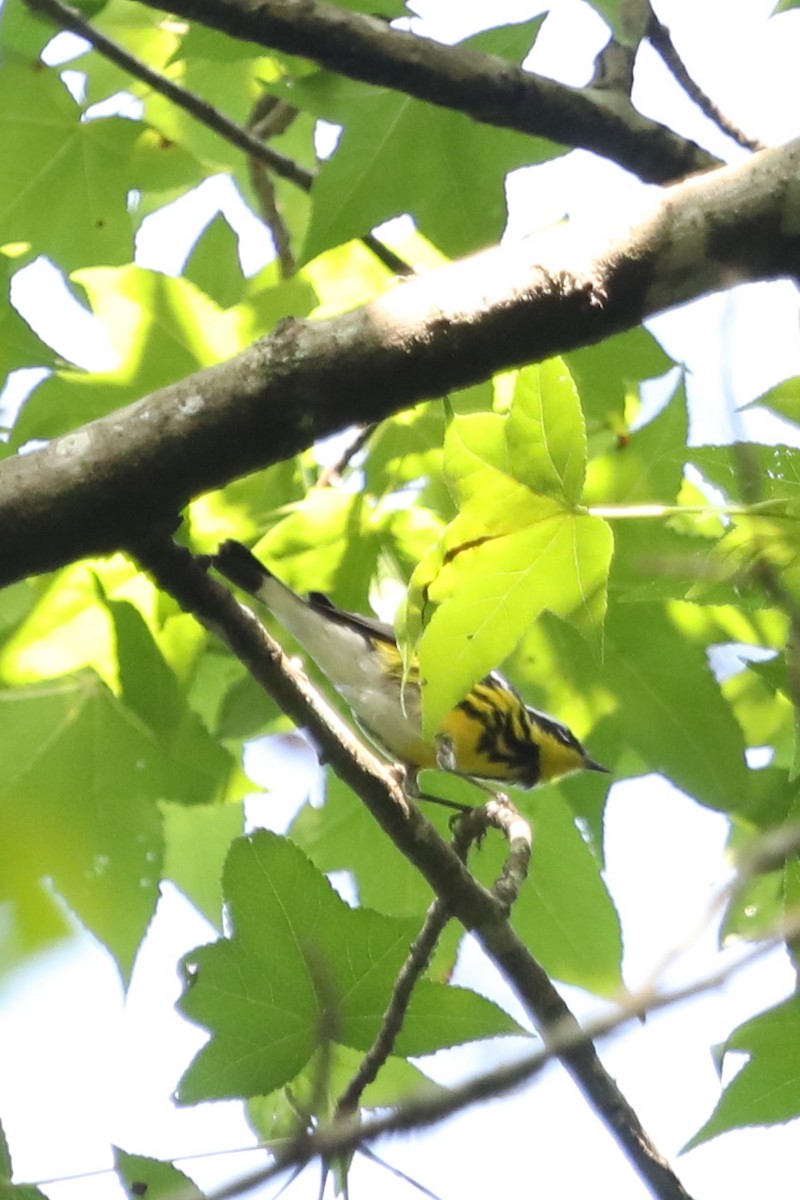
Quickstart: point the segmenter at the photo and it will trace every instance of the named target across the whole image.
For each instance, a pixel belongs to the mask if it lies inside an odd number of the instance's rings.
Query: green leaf
[[[119,362],[115,370],[88,375],[81,371],[62,370],[39,387],[23,406],[12,433],[12,446],[17,447],[34,438],[51,438],[207,366],[235,355],[244,345],[238,316],[220,310],[218,306],[186,280],[169,278],[160,273],[133,266],[118,268],[91,268],[75,273],[73,278],[88,293],[94,313],[103,321]]]
[[[736,443],[729,446],[704,446],[691,449],[688,453],[689,461],[695,464],[707,480],[723,491],[729,499],[744,502],[748,501],[754,489],[758,491],[758,501],[783,501],[794,516],[800,509],[800,451],[790,446]]]
[[[730,1036],[725,1045],[725,1053],[740,1051],[748,1055],[748,1061],[725,1088],[711,1117],[690,1140],[685,1149],[691,1149],[726,1131],[740,1127],[783,1123],[800,1115],[800,998],[793,997],[739,1026]]]
[[[608,453],[595,455],[590,463],[584,501],[588,504],[677,504],[683,481],[685,449],[688,431],[688,413],[684,386],[681,382],[664,408],[651,420],[617,441]],[[661,529],[667,529],[664,519],[644,519],[627,523],[645,529],[644,538],[657,537]]]
[[[508,656],[531,623],[546,609],[569,620],[597,640],[605,609],[606,582],[613,545],[606,523],[575,508],[582,488],[586,454],[585,433],[577,395],[564,365],[558,360],[517,373],[510,414],[476,413],[452,419],[443,448],[446,479],[460,510],[441,540],[414,572],[403,617],[406,635],[413,640],[421,629],[418,648],[423,689],[423,728],[429,735],[476,681]]]
[[[4,0],[0,13],[0,53],[5,64],[19,59],[28,65],[38,64],[41,52],[54,35],[52,23],[41,15],[32,12],[22,0]]]
[[[265,53],[260,59],[249,54],[239,59],[181,58],[179,49],[164,72],[173,82],[194,93],[233,120],[245,127],[252,108],[263,92],[263,80],[274,78],[276,73],[273,60]],[[164,96],[148,88],[142,95],[146,122],[203,166],[204,172],[232,171],[240,166],[242,152],[221,135]]]
[[[306,804],[301,808],[291,826],[290,836],[307,854],[316,867],[322,872],[347,871],[356,886],[360,904],[391,916],[414,916],[421,922],[433,896],[430,886],[424,878],[378,829],[362,802],[331,771],[326,770],[325,803],[319,807]],[[461,927],[451,921],[441,936],[429,972],[431,977],[446,981],[452,974],[462,933]],[[442,837],[448,837],[446,809],[428,805],[425,816],[439,828]],[[452,777],[446,782],[461,785],[465,791],[452,798],[468,803],[475,800],[475,790],[467,788],[461,780]],[[434,790],[437,795],[443,793],[442,780],[439,775]]]
[[[329,1037],[362,1051],[372,1043],[399,969],[418,928],[418,921],[385,917],[365,909],[351,910],[298,849],[286,840],[262,831],[233,843],[225,868],[224,887],[233,932],[231,938],[200,948],[187,957],[188,985],[179,1005],[184,1014],[211,1031],[212,1038],[195,1059],[179,1085],[179,1102],[190,1103],[205,1099],[261,1095],[284,1085],[305,1066],[319,1043]],[[414,1001],[403,1029],[403,1043],[419,1055],[470,1038],[513,1031],[514,1023],[497,1008],[440,985],[428,984],[417,1017]],[[430,1003],[430,988],[438,988],[439,996]],[[435,1018],[437,1003],[444,1018]]]
[[[407,211],[412,214],[419,229],[446,255],[457,256],[499,240],[506,221],[504,181],[509,170],[549,158],[563,151],[551,142],[477,124],[462,115],[397,93],[321,72],[285,90],[286,99],[320,117],[345,125],[335,153],[323,164],[314,183],[312,217],[302,257],[307,262],[329,248],[357,237],[384,221]],[[524,24],[491,31],[473,42],[487,53],[498,53],[518,63],[529,50],[542,22],[540,18]],[[441,181],[437,189],[430,189],[431,177]]]
[[[26,884],[48,875],[79,918],[111,951],[125,980],[129,977],[136,951],[155,908],[162,855],[161,821],[155,802],[159,794],[159,756],[151,737],[89,671],[75,677],[0,693],[0,747],[4,768],[0,791],[0,852],[5,860],[2,875]]]
[[[244,279],[238,257],[238,238],[222,213],[217,213],[201,234],[190,255],[183,272],[184,277],[212,299],[222,309],[230,308],[240,300],[244,289]]]
[[[14,1185],[0,1180],[0,1200],[48,1200],[44,1193],[36,1186],[24,1184]]]
[[[92,25],[154,70],[162,71],[181,43],[177,23],[164,21],[161,13],[148,9],[129,0],[107,0],[92,21]],[[90,48],[70,63],[71,68],[85,73],[86,104],[92,105],[106,100],[120,92],[126,92],[143,99],[149,92],[149,86],[135,79],[120,65]]]
[[[88,263],[122,263],[133,255],[132,227],[127,208],[127,194],[134,181],[129,177],[128,164],[141,127],[135,122],[112,117],[82,122],[80,110],[55,74],[7,63],[0,75],[0,137],[3,143],[5,168],[0,179],[0,243],[27,241],[67,270]]]
[[[621,743],[636,751],[649,770],[662,773],[704,805],[725,811],[738,808],[748,793],[748,779],[742,733],[710,670],[703,648],[691,644],[658,605],[615,605],[610,607],[605,631],[605,676],[618,704],[615,721]]]
[[[234,761],[187,705],[175,675],[166,662],[139,610],[127,601],[105,601],[114,626],[121,692],[124,702],[149,728],[164,753],[164,771],[163,786],[165,798],[192,805],[208,803],[222,798],[235,767]]]
[[[381,546],[371,507],[363,494],[326,488],[310,490],[288,516],[273,527],[256,546],[255,553],[274,568],[281,580],[300,592],[319,591],[330,592],[342,607],[361,612],[368,612],[370,587]]]
[[[8,1144],[2,1124],[0,1124],[0,1180],[4,1182],[10,1181],[12,1174],[12,1163]]]
[[[204,1193],[200,1191],[191,1179],[171,1163],[147,1157],[130,1154],[118,1148],[114,1148],[116,1172],[127,1196],[132,1200],[175,1200],[179,1195],[182,1200],[204,1200]]]
[[[11,305],[9,297],[9,285],[11,276],[18,266],[0,251],[0,289],[2,296],[0,303],[0,375],[5,379],[11,371],[22,368],[40,366],[50,367],[54,365],[54,353],[38,337],[26,322]]]
[[[0,910],[2,914],[2,936],[0,940],[0,972],[9,975],[39,952],[50,949],[73,934],[73,924],[63,911],[63,907],[45,883],[22,877],[22,871],[6,878],[0,886]]]
[[[165,849],[164,862],[164,876],[172,880],[203,915],[217,928],[222,929],[222,874],[224,862],[233,840],[241,835],[243,826],[243,808],[237,803],[194,806],[162,802],[160,809],[163,817]]]
[[[618,995],[622,987],[621,968],[622,942],[619,918],[602,877],[600,864],[576,827],[573,817],[557,788],[550,786],[527,796],[519,804],[534,828],[534,848],[529,874],[512,912],[512,924],[531,951],[548,973],[559,979],[604,996]]]
[[[330,1119],[338,1099],[360,1066],[362,1055],[347,1047],[333,1044],[311,1058],[307,1066],[287,1085],[268,1096],[251,1098],[247,1104],[248,1121],[259,1139],[269,1144],[278,1144],[282,1139],[297,1136],[302,1114]],[[443,1090],[416,1067],[401,1058],[390,1056],[382,1066],[377,1078],[364,1090],[361,1109],[392,1108],[423,1089],[429,1094]]]
[[[625,45],[636,46],[645,34],[650,7],[644,0],[614,0],[591,0],[591,5],[608,23],[616,40]]]
[[[770,15],[773,16],[783,12],[788,11],[796,7],[800,7],[800,0],[778,0],[778,2],[774,7]]]
[[[415,916],[420,920],[434,897],[429,884],[388,839],[378,833],[372,816],[355,794],[331,772],[326,771],[326,802],[320,807],[302,806],[291,827],[291,836],[321,872],[346,871],[351,873],[358,887],[360,904],[381,912],[398,916]]]
[[[611,425],[620,433],[627,426],[626,405],[630,395],[642,381],[662,376],[675,364],[652,335],[642,326],[604,340],[596,345],[567,352],[564,357],[568,367],[578,387],[585,415],[590,424]]]
[[[169,193],[190,188],[202,181],[206,172],[194,157],[155,129],[143,126],[134,146],[130,169],[139,193]],[[142,219],[147,213],[147,207],[140,194],[133,210],[137,218]]]
[[[538,495],[555,497],[569,505],[577,504],[582,495],[586,462],[586,435],[579,397],[573,381],[562,360],[556,358],[518,371],[512,405],[505,428],[510,470],[514,477]]]
[[[428,591],[431,601],[440,601],[419,642],[419,658],[423,689],[424,728],[432,730],[475,682],[507,657],[529,626],[546,609],[589,632],[600,627],[605,609],[605,586],[613,548],[612,534],[604,522],[596,518],[574,515],[554,507],[539,520],[516,532],[465,547],[443,568]]]
[[[800,422],[800,376],[795,376],[782,381],[755,399],[742,406],[739,411],[746,411],[753,408],[765,408],[796,424]]]
[[[469,989],[422,979],[416,986],[403,1027],[398,1035],[395,1045],[398,1053],[412,1058],[436,1052],[441,1049],[479,1039],[512,1034],[527,1036],[527,1032],[493,1002]],[[365,1024],[365,1047],[371,1037]]]

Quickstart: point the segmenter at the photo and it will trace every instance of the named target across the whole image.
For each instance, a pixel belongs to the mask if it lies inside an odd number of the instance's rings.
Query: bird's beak
[[[592,759],[588,757],[584,759],[583,765],[583,769],[603,773],[611,773],[610,769],[604,766]]]

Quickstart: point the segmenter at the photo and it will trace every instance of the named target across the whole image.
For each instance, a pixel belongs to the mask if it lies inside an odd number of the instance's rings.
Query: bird
[[[341,609],[319,592],[304,598],[287,586],[238,540],[224,540],[211,560],[218,572],[265,607],[298,642],[345,701],[363,732],[403,769],[409,795],[422,796],[415,786],[418,772],[433,767],[464,776],[480,787],[490,782],[530,789],[581,770],[608,773],[608,769],[593,759],[567,725],[525,703],[511,682],[495,669],[474,684],[466,696],[445,715],[432,739],[422,735],[419,668],[414,660],[404,675],[403,660],[391,625]]]

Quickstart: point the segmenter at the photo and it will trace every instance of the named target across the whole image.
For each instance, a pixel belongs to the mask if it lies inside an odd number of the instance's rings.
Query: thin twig
[[[755,152],[765,149],[765,144],[759,140],[748,136],[720,110],[716,104],[703,90],[691,76],[673,42],[668,28],[652,13],[647,32],[647,37],[678,83],[701,111],[727,135],[744,148]]]
[[[494,827],[501,831],[509,843],[509,852],[504,862],[501,874],[492,887],[493,893],[509,912],[517,898],[521,887],[527,877],[532,849],[532,832],[528,823],[504,794],[498,793],[494,798],[479,808],[473,809],[464,814],[459,823],[467,836],[481,836],[487,825]]]
[[[362,1060],[358,1069],[339,1098],[335,1111],[335,1119],[340,1119],[356,1110],[366,1087],[373,1081],[391,1053],[405,1018],[414,988],[427,967],[440,936],[452,916],[442,897],[437,897],[429,907],[424,923],[398,975],[377,1036]],[[451,845],[462,862],[466,862],[469,845],[484,835],[485,824],[469,813],[457,821]]]
[[[364,1091],[375,1079],[392,1051],[406,1015],[414,988],[427,966],[441,934],[450,919],[450,914],[444,901],[438,896],[429,907],[424,923],[398,975],[378,1033],[372,1045],[362,1059],[357,1070],[337,1101],[334,1119],[340,1119],[356,1111]]]
[[[324,469],[320,474],[316,482],[318,488],[328,487],[336,482],[355,456],[364,446],[378,425],[374,423],[360,427],[354,437],[345,447],[337,461]]]
[[[272,237],[283,279],[291,277],[297,269],[288,228],[279,209],[275,186],[266,165],[251,155],[248,160],[250,182],[259,204],[262,218]],[[266,144],[269,139],[283,133],[296,118],[298,111],[285,101],[268,93],[263,93],[254,104],[247,126],[249,132],[261,142]]]
[[[291,181],[306,191],[310,191],[314,176],[287,157],[265,146],[261,141],[201,97],[167,78],[144,63],[97,29],[77,10],[59,0],[24,0],[32,10],[48,15],[59,25],[85,39],[99,53],[133,77],[140,80],[238,148],[264,164],[276,174]]]

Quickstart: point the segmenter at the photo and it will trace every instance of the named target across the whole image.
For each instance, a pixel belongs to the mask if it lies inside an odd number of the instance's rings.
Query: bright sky
[[[168,1097],[203,1037],[173,1011],[181,986],[174,966],[182,953],[213,936],[211,928],[168,886],[125,1002],[110,958],[86,934],[13,980],[0,996],[0,1108],[19,1177],[33,1181],[109,1167],[112,1141],[130,1151],[168,1158],[246,1145],[252,1141],[234,1103],[176,1110]],[[644,1188],[559,1067],[523,1093],[453,1120],[429,1137],[381,1145],[376,1149],[442,1197],[491,1195],[503,1184],[525,1180],[541,1195],[597,1195],[642,1200]],[[687,946],[667,980],[689,980],[707,971],[716,945],[713,926],[696,931],[716,889],[726,879],[725,822],[653,777],[615,785],[607,814],[608,882],[624,923],[627,984],[635,989],[672,949]],[[790,993],[795,979],[784,956],[776,954],[715,992],[656,1017],[601,1047],[602,1057],[661,1149],[672,1158],[713,1108],[719,1089],[710,1051],[737,1023]],[[731,412],[781,378],[800,372],[796,292],[782,284],[742,289],[659,318],[651,326],[672,356],[689,363],[694,441],[722,440],[757,419]],[[766,141],[780,141],[800,133],[796,94],[800,41],[800,12],[765,25],[770,0],[672,0],[657,6],[691,68],[704,69],[701,81],[731,117]],[[677,1171],[696,1200],[748,1200],[770,1188],[768,1162],[776,1180],[795,1177],[797,1129],[793,1126],[727,1135],[679,1160]],[[619,207],[642,190],[616,168],[581,154],[519,175],[511,182],[511,237],[571,212]],[[191,240],[221,203],[246,238],[241,250],[247,269],[256,270],[269,250],[262,232],[246,224],[227,184],[212,181],[167,217],[149,221],[138,246],[140,262],[177,271]],[[50,338],[57,327],[71,358],[82,343],[86,365],[101,366],[106,352],[90,317],[79,315],[43,265],[29,268],[15,293],[18,303]],[[574,73],[566,82],[584,83],[603,37],[602,24],[577,0],[562,0],[529,64],[536,69],[555,50]],[[637,100],[652,115],[680,112],[681,130],[730,157],[730,147],[684,100],[653,55],[645,55],[637,81]],[[520,1043],[449,1051],[422,1064],[435,1078],[450,1081],[514,1055]],[[430,0],[422,6],[430,31],[450,41],[475,29],[486,4]],[[491,993],[521,1019],[517,1003],[473,948],[466,949],[457,979]],[[408,1185],[363,1161],[353,1172],[352,1196],[409,1197]],[[53,1200],[113,1200],[123,1193],[111,1175],[46,1187]],[[193,1160],[191,1170],[203,1186],[224,1182],[256,1163],[252,1156]],[[537,5],[494,0],[490,15],[496,23],[531,16]],[[294,1200],[317,1196],[317,1178],[310,1171],[290,1187]],[[282,827],[291,804],[272,800],[259,811],[275,827]],[[598,1013],[597,1002],[567,989],[568,999],[582,1017]],[[778,422],[757,424],[759,436],[782,437]]]

